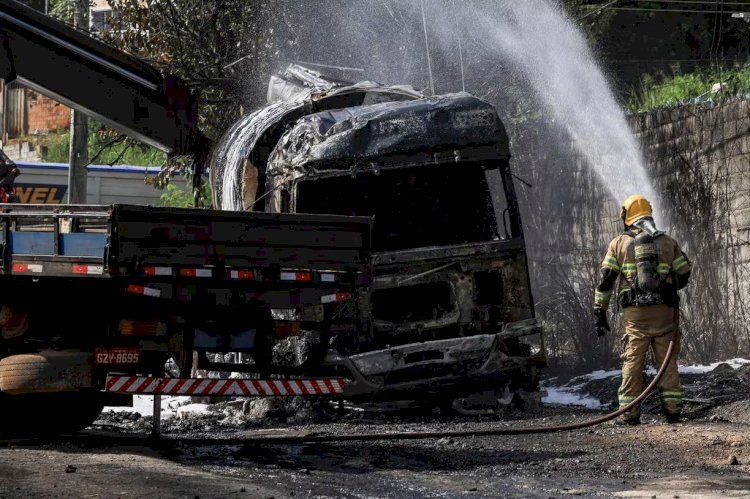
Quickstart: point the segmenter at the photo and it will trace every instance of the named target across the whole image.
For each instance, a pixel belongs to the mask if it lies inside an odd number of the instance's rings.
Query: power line
[[[578,18],[577,21],[580,21],[589,17],[597,14],[615,4],[621,0],[612,0],[606,4],[602,6],[601,6],[595,10],[584,15]]]
[[[722,77],[722,68],[724,60],[724,48],[722,43],[723,39],[723,22],[719,20],[719,37],[718,37],[716,54],[717,62],[717,66],[719,74],[719,80],[721,83]],[[724,0],[721,0],[721,14],[724,15]]]
[[[696,58],[692,59],[605,59],[606,63],[631,64],[658,63],[697,63],[714,62],[714,58]],[[737,58],[724,58],[721,60],[730,61],[745,61],[748,59],[744,58],[735,57]]]
[[[595,10],[585,14],[576,20],[580,21],[608,9],[613,10],[638,11],[671,12],[689,12],[714,13],[723,13],[723,7],[731,5],[740,6],[745,6],[750,7],[750,3],[744,2],[723,2],[717,1],[715,2],[695,0],[628,0],[631,2],[640,3],[660,1],[660,3],[679,4],[684,4],[700,6],[700,5],[722,7],[722,11],[714,11],[698,9],[675,9],[656,7],[652,8],[642,7],[612,7],[622,0],[612,0],[609,2],[600,6]]]
[[[630,2],[639,3],[655,3],[657,2],[662,3],[685,4],[712,5],[719,6],[723,4],[726,5],[750,6],[749,2],[729,2],[713,1],[691,0],[629,0]]]
[[[655,12],[666,12],[689,13],[716,14],[731,14],[731,12],[727,12],[716,10],[687,9],[652,8],[626,7],[612,7],[611,10],[628,11]]]

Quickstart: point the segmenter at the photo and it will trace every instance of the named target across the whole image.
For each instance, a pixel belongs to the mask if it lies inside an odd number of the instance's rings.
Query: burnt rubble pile
[[[310,423],[322,423],[332,420],[333,412],[328,403],[316,403],[308,399],[297,397],[286,398],[272,397],[270,398],[238,398],[210,400],[201,400],[201,406],[191,406],[189,400],[172,412],[163,413],[161,424],[162,431],[173,432],[207,431],[213,429],[242,429],[259,427],[271,423],[293,424]],[[141,414],[134,409],[117,412],[105,410],[95,422],[95,426],[125,431],[150,431],[153,418],[151,414]]]
[[[362,412],[338,411],[330,401],[297,397],[277,398],[245,398],[202,400],[205,404],[196,411],[194,406],[182,406],[177,408],[173,416],[162,418],[162,431],[170,432],[208,431],[214,429],[240,429],[257,428],[269,424],[317,424],[355,419],[364,416]],[[735,368],[724,362],[708,373],[683,373],[681,377],[684,389],[685,406],[684,415],[686,419],[698,419],[750,424],[750,364]],[[605,377],[579,377],[570,381],[577,393],[598,399],[604,411],[615,409],[621,377],[617,375]],[[150,431],[152,417],[134,411],[102,413],[95,426],[138,432]],[[655,393],[644,402],[643,409],[645,414],[658,414],[660,410],[659,394]],[[544,411],[567,412],[566,408],[558,406],[549,406]],[[432,416],[442,420],[444,415],[433,412]],[[651,382],[652,375],[646,375],[645,383]],[[430,419],[430,414],[422,412],[422,416]],[[378,417],[376,412],[365,418]]]

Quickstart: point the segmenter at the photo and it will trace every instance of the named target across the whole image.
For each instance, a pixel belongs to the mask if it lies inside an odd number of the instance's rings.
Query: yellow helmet
[[[652,216],[652,207],[649,201],[642,195],[635,194],[628,197],[624,202],[622,208],[622,217],[626,226],[630,226],[640,219],[646,217]]]

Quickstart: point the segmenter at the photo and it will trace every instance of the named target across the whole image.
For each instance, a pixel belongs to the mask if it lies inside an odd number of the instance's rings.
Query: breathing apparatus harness
[[[630,283],[632,288],[621,299],[621,307],[636,306],[643,306],[661,304],[676,306],[678,297],[675,286],[668,283],[668,274],[663,275],[658,272],[660,257],[655,240],[665,233],[657,229],[652,217],[644,217],[634,222],[631,227],[626,227],[624,233],[634,239],[634,245],[636,272],[634,281]],[[640,230],[635,231],[633,227]]]

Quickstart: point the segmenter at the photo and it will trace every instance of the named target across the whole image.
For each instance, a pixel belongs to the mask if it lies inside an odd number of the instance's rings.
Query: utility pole
[[[86,167],[88,163],[88,128],[87,117],[82,113],[73,109],[71,113],[70,142],[68,188],[68,204],[85,204],[87,196],[87,172]],[[74,26],[88,30],[89,24],[89,0],[71,0],[74,5]]]

